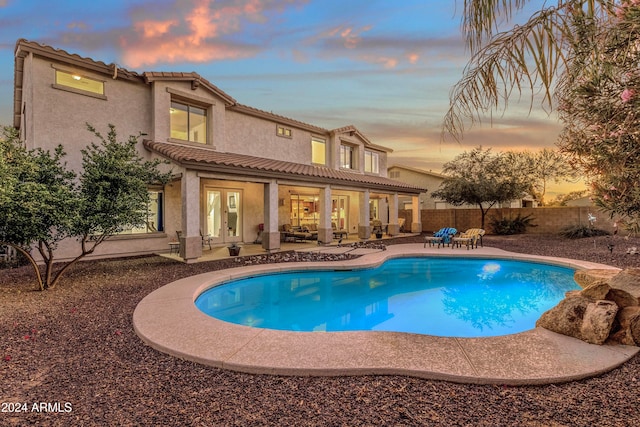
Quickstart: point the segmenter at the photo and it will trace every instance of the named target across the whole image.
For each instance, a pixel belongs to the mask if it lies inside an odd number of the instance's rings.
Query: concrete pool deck
[[[394,332],[295,332],[253,328],[221,321],[206,315],[197,309],[194,302],[198,295],[216,284],[243,277],[289,270],[324,269],[351,269],[373,267],[390,258],[426,255],[501,258],[547,262],[579,269],[614,268],[604,265],[574,260],[518,254],[488,247],[469,250],[465,248],[423,248],[422,244],[389,245],[386,251],[359,248],[360,258],[344,261],[267,264],[221,270],[189,277],[168,284],[151,293],[138,304],[133,315],[134,330],[145,343],[158,350],[177,357],[220,368],[250,373],[311,376],[362,375],[403,375],[463,383],[519,385],[556,383],[590,377],[612,370],[634,356],[640,348],[631,346],[609,345],[598,346],[539,328],[516,334],[489,338],[453,338]]]

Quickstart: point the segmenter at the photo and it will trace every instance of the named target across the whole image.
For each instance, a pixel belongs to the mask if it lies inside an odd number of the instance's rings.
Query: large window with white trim
[[[170,120],[171,138],[187,141],[206,144],[207,140],[207,112],[206,108],[172,100],[170,111]]]
[[[369,151],[365,151],[365,155],[364,162],[365,160],[364,168],[365,172],[379,174],[379,154],[375,152]]]

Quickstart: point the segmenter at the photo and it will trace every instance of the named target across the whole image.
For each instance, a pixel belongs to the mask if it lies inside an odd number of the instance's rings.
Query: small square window
[[[277,135],[282,137],[291,138],[292,136],[292,130],[283,126],[279,125],[277,125]]]

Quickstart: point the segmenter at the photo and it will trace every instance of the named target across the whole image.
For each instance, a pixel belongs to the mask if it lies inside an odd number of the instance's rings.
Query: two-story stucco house
[[[379,218],[383,211],[389,234],[398,233],[398,197],[411,197],[416,208],[410,229],[420,231],[418,201],[419,187],[387,178],[387,156],[390,150],[373,143],[353,125],[331,130],[243,105],[197,73],[165,72],[135,72],[34,42],[19,39],[15,51],[14,124],[28,148],[52,149],[60,143],[66,148],[68,165],[77,170],[81,167],[81,150],[95,139],[86,129],[87,122],[105,134],[108,124],[115,125],[120,141],[139,134],[139,153],[146,158],[160,157],[168,161],[174,180],[165,186],[150,189],[153,201],[146,226],[126,231],[103,244],[95,256],[113,256],[165,252],[180,231],[180,255],[189,262],[202,256],[202,234],[211,236],[214,244],[256,241],[259,228],[263,229],[261,240],[264,250],[273,251],[280,249],[282,227],[287,224],[294,226],[313,225],[320,243],[330,243],[334,237],[334,227],[364,239],[371,237],[370,220]],[[58,252],[61,260],[76,255],[74,245],[62,244]]]

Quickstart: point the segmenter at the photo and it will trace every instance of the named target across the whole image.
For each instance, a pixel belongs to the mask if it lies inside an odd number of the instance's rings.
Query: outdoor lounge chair
[[[289,224],[284,224],[283,229],[284,241],[297,242],[305,241],[307,240],[311,240],[313,236],[311,233],[295,229]]]
[[[451,243],[451,239],[457,234],[457,229],[450,227],[444,227],[439,230],[432,235],[434,236],[426,236],[424,246],[426,248],[427,243],[431,246],[437,244],[438,248],[442,245],[447,245]]]
[[[452,241],[452,248],[459,247],[463,244],[467,245],[467,249],[472,248],[477,248],[479,241],[482,247],[482,237],[485,233],[484,229],[477,228],[467,229],[464,233],[461,233],[458,237],[454,237]]]

